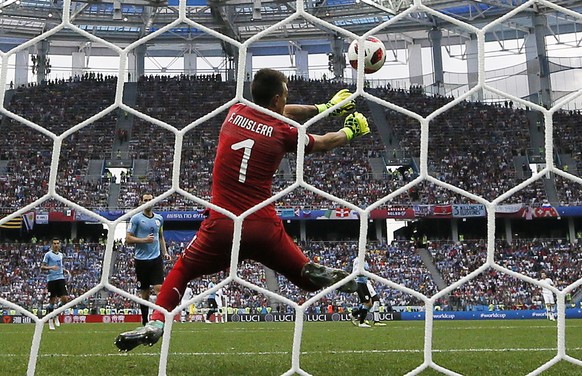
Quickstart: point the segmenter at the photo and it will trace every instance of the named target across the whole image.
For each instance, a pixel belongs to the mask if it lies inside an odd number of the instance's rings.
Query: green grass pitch
[[[167,369],[167,375],[252,375],[261,376],[280,375],[290,369],[294,325],[290,323],[263,322],[214,324],[194,323],[174,323]],[[557,329],[555,323],[545,320],[499,321],[435,321],[433,336],[433,359],[437,364],[463,375],[495,376],[506,375],[526,375],[557,354]],[[360,328],[352,326],[350,322],[329,322],[305,323],[301,351],[301,368],[314,376],[363,375],[403,375],[421,365],[423,360],[424,322],[397,321],[387,323],[387,327]],[[35,375],[116,376],[157,375],[161,342],[152,347],[141,346],[128,353],[119,353],[113,345],[113,340],[119,332],[136,328],[135,324],[64,324],[54,332],[44,328]],[[0,325],[0,375],[26,375],[34,325]],[[582,320],[566,320],[567,355],[582,360]],[[582,376],[582,367],[562,361],[541,374],[545,376]],[[424,370],[421,375],[443,375],[432,369]]]

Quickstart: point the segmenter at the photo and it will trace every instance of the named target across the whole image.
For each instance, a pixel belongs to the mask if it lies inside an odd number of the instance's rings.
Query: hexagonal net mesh
[[[436,301],[489,269],[494,269],[501,273],[538,286],[543,286],[539,281],[504,267],[494,260],[496,207],[506,198],[532,184],[549,172],[580,183],[580,179],[555,167],[553,157],[553,114],[568,98],[549,109],[497,90],[486,83],[484,77],[485,33],[504,22],[518,12],[534,4],[555,9],[577,19],[581,16],[548,1],[529,1],[481,29],[431,9],[430,2],[417,1],[402,13],[379,24],[362,35],[357,35],[306,12],[304,1],[296,1],[296,12],[286,19],[262,31],[244,42],[240,42],[188,19],[185,1],[180,1],[179,14],[175,21],[138,40],[123,48],[93,35],[73,24],[71,20],[71,1],[65,0],[61,22],[50,30],[5,53],[0,53],[3,63],[0,84],[6,87],[8,60],[11,56],[32,46],[65,28],[93,41],[101,43],[116,53],[120,59],[118,77],[127,77],[126,67],[129,53],[141,45],[181,24],[188,24],[238,48],[238,77],[245,77],[248,46],[299,16],[323,29],[331,30],[347,38],[365,38],[417,12],[422,12],[450,23],[475,35],[478,42],[479,79],[476,86],[464,95],[442,106],[431,114],[423,116],[373,96],[367,93],[363,71],[358,71],[355,94],[391,110],[405,115],[420,123],[420,172],[418,177],[402,187],[387,193],[382,198],[364,208],[320,190],[303,181],[304,153],[301,149],[297,152],[295,180],[291,186],[277,194],[270,203],[299,187],[358,213],[360,234],[358,242],[358,258],[362,260],[366,251],[366,237],[371,211],[416,186],[427,182],[484,205],[487,212],[487,256],[483,265],[434,295],[429,296],[362,269],[356,270],[351,275],[365,273],[380,283],[413,296],[425,305],[424,362],[408,374],[419,374],[429,367],[448,375],[457,374],[433,362],[432,355],[433,308]],[[473,93],[484,89],[541,112],[545,121],[545,168],[491,201],[436,178],[429,173],[428,158],[430,121],[469,98]],[[64,140],[76,132],[120,109],[174,135],[174,152],[171,188],[155,198],[155,203],[176,194],[206,207],[214,207],[211,203],[181,188],[180,170],[185,162],[181,158],[186,133],[208,120],[218,116],[234,103],[245,100],[243,96],[243,80],[238,81],[235,98],[181,129],[143,113],[123,103],[124,81],[117,80],[114,103],[59,135],[2,107],[4,115],[52,139],[52,156],[47,193],[33,202],[3,218],[0,223],[4,223],[29,211],[46,200],[55,200],[106,225],[109,229],[100,281],[86,292],[43,318],[39,318],[16,303],[0,298],[0,303],[32,319],[36,324],[28,365],[28,375],[35,373],[44,322],[105,288],[128,299],[163,311],[166,318],[166,329],[162,340],[159,375],[166,374],[173,318],[183,307],[176,307],[171,313],[152,303],[144,301],[111,284],[115,228],[142,209],[137,207],[113,221],[101,216],[56,192],[58,166]],[[225,213],[234,220],[235,228],[234,241],[229,275],[219,283],[218,288],[230,283],[236,283],[271,298],[284,302],[294,310],[295,318],[291,367],[284,375],[307,374],[301,367],[301,345],[304,315],[311,306],[331,291],[330,286],[300,304],[241,278],[238,272],[239,245],[244,218],[261,207],[257,206],[240,216]],[[579,361],[566,354],[565,337],[565,295],[581,284],[580,280],[562,290],[550,287],[557,297],[558,326],[556,356],[530,374],[539,374],[562,359],[582,366]],[[325,117],[317,116],[304,124],[290,123],[299,128],[300,135],[305,135],[308,127]],[[201,299],[211,291],[205,291],[197,300]],[[4,90],[0,102],[4,103]]]

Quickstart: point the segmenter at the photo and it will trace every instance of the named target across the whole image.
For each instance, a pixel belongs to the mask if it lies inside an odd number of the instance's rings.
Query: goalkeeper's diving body
[[[299,130],[285,122],[242,103],[237,103],[231,107],[221,127],[213,171],[212,204],[238,215],[272,197],[272,179],[285,153],[297,151]],[[249,259],[254,260],[282,274],[297,286],[307,291],[315,291],[346,279],[345,283],[337,289],[342,292],[355,292],[358,286],[346,271],[330,268],[311,262],[286,232],[281,219],[277,216],[274,204],[268,204],[245,217],[241,236],[239,260]],[[320,135],[308,134],[302,142],[306,153],[325,152],[348,143],[353,139],[370,133],[367,120],[361,113],[355,112],[355,102],[349,99],[352,94],[346,89],[339,91],[328,103],[316,105],[287,104],[287,77],[281,72],[267,68],[257,71],[251,84],[251,90],[254,104],[299,122],[304,121],[326,110],[333,116],[345,118],[341,130]],[[202,223],[198,232],[167,276],[157,297],[156,304],[171,312],[179,303],[189,281],[202,276],[216,273],[229,268],[233,243],[234,225],[232,220],[218,211],[210,210],[210,214]],[[139,345],[154,345],[163,334],[164,314],[156,310],[146,326],[119,335],[114,343],[122,351],[128,351]]]

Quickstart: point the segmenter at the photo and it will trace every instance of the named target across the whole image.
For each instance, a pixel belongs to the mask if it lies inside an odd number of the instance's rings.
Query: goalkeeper
[[[245,104],[237,103],[230,108],[220,132],[212,177],[212,204],[239,215],[272,197],[272,179],[285,153],[297,151],[299,131],[285,122]],[[299,287],[308,291],[314,291],[334,284],[350,275],[346,271],[330,268],[311,262],[286,232],[272,202],[255,211],[244,219],[240,243],[239,260],[252,259],[282,274]],[[309,134],[301,141],[306,153],[322,152],[336,148],[370,132],[366,117],[355,111],[355,103],[348,98],[352,95],[348,90],[341,90],[328,103],[317,105],[307,105],[287,104],[288,89],[286,76],[281,72],[267,68],[259,70],[254,77],[251,87],[254,104],[299,122],[326,111],[333,116],[346,117],[340,130],[322,135]],[[157,297],[156,304],[171,312],[179,303],[188,282],[193,279],[223,271],[230,266],[234,229],[233,221],[222,213],[211,209],[208,217],[202,223],[196,237],[192,240],[167,276]],[[155,311],[150,322],[146,326],[119,335],[114,343],[121,351],[128,351],[141,344],[152,345],[158,341],[163,332],[164,316],[160,311]],[[351,278],[338,289],[343,292],[355,292],[358,284]]]

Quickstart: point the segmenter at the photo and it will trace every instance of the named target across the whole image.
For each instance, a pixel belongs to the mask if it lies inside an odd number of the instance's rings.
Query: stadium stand
[[[116,111],[64,139],[57,184],[57,193],[91,209],[126,209],[136,207],[136,193],[146,188],[156,194],[166,191],[171,185],[174,137],[173,133],[140,117],[131,117],[129,130],[121,127]],[[433,176],[490,200],[521,182],[524,173],[516,162],[531,150],[529,121],[525,109],[469,102],[462,102],[431,122],[429,168]],[[416,121],[390,109],[384,109],[384,118],[379,118],[358,98],[359,107],[370,119],[372,136],[329,154],[307,156],[305,162],[306,181],[325,191],[363,207],[367,206],[410,181],[416,176],[420,129]],[[50,82],[46,85],[20,88],[15,91],[7,109],[58,134],[106,108],[113,100],[116,77],[84,76],[75,80]],[[233,97],[235,88],[233,82],[221,82],[217,76],[182,76],[171,78],[160,76],[146,76],[138,82],[135,108],[180,130]],[[7,213],[45,195],[53,143],[40,132],[30,132],[29,128],[5,116],[0,126],[7,132],[0,132],[1,159],[6,161],[5,174],[0,185],[0,206]],[[218,115],[188,132],[184,141],[180,179],[183,189],[209,200],[210,180],[215,144],[222,117]],[[426,116],[453,98],[426,95],[418,90],[411,91],[377,88],[369,90],[382,99]],[[393,204],[426,204],[471,203],[469,199],[446,189],[423,182],[408,192],[395,198]],[[339,82],[326,80],[307,80],[291,77],[290,103],[315,103],[330,96],[345,85]],[[565,161],[569,155],[576,164],[570,167],[570,172],[576,172],[580,158],[572,146],[581,139],[574,125],[581,115],[577,112],[556,113],[556,127],[562,136],[556,141]],[[91,162],[113,160],[121,148],[133,164],[118,182],[103,168],[99,179],[89,170]],[[524,203],[538,205],[549,200],[542,178],[511,197],[503,203]],[[281,207],[319,207],[325,200],[309,192],[287,195],[277,204]],[[550,179],[558,188],[560,204],[575,205],[580,201],[578,191],[561,179]],[[275,192],[289,185],[294,180],[295,158],[290,156],[288,173],[278,175],[274,185]],[[174,195],[157,207],[175,210],[189,209],[191,205],[185,198]],[[328,117],[313,125],[308,131],[321,132],[337,129],[337,121]],[[395,155],[405,155],[404,163],[379,174],[371,162],[381,161],[381,166],[390,165]],[[25,150],[19,147],[25,137],[34,138],[35,150]],[[118,184],[119,192],[111,205],[112,184]],[[455,131],[457,122],[470,124],[462,133]],[[146,167],[136,174],[136,163],[145,161]],[[449,171],[463,171],[454,178]],[[204,97],[192,94],[204,92]]]
[[[483,264],[486,252],[485,242],[476,240],[463,242],[431,242],[428,249],[432,259],[428,262],[420,256],[422,251],[408,241],[396,241],[389,245],[376,242],[367,243],[367,252],[372,272],[383,278],[430,296],[439,291],[436,281],[440,277],[448,284],[455,282]],[[499,242],[495,253],[500,265],[537,279],[541,270],[549,271],[559,287],[569,285],[581,277],[582,262],[579,258],[580,246],[567,244],[554,240],[521,240],[512,244]],[[465,310],[542,309],[541,293],[539,288],[494,270],[489,270],[454,291],[449,298],[439,301],[443,309]],[[46,299],[46,278],[39,269],[47,244],[19,243],[0,243],[0,293],[3,298],[16,302],[28,309],[41,311]],[[72,272],[67,284],[72,298],[81,295],[99,282],[105,245],[101,243],[69,242],[64,247],[66,269]],[[309,257],[323,264],[350,271],[353,257],[357,254],[357,241],[307,241],[300,244]],[[133,273],[133,249],[117,241],[114,253],[114,265],[110,278],[112,284],[132,294],[137,294],[137,284]],[[229,284],[224,288],[230,307],[238,311],[255,310],[267,307],[285,311],[291,309],[237,284]],[[383,310],[417,309],[421,303],[415,297],[379,283],[373,284],[382,298]],[[136,304],[123,297],[104,291],[79,304],[78,308],[136,309]],[[357,295],[332,292],[318,303],[320,310],[332,303],[336,312],[349,310],[358,303]],[[267,280],[263,267],[255,262],[242,261],[239,272],[243,279],[267,289]],[[280,275],[278,281],[279,294],[297,302],[305,301],[314,294],[302,292]],[[195,295],[206,291],[208,278],[192,281]],[[169,248],[173,255],[179,255],[184,244],[170,243]],[[431,274],[434,266],[439,276]],[[218,277],[227,277],[223,271]],[[203,307],[204,300],[197,305]]]

